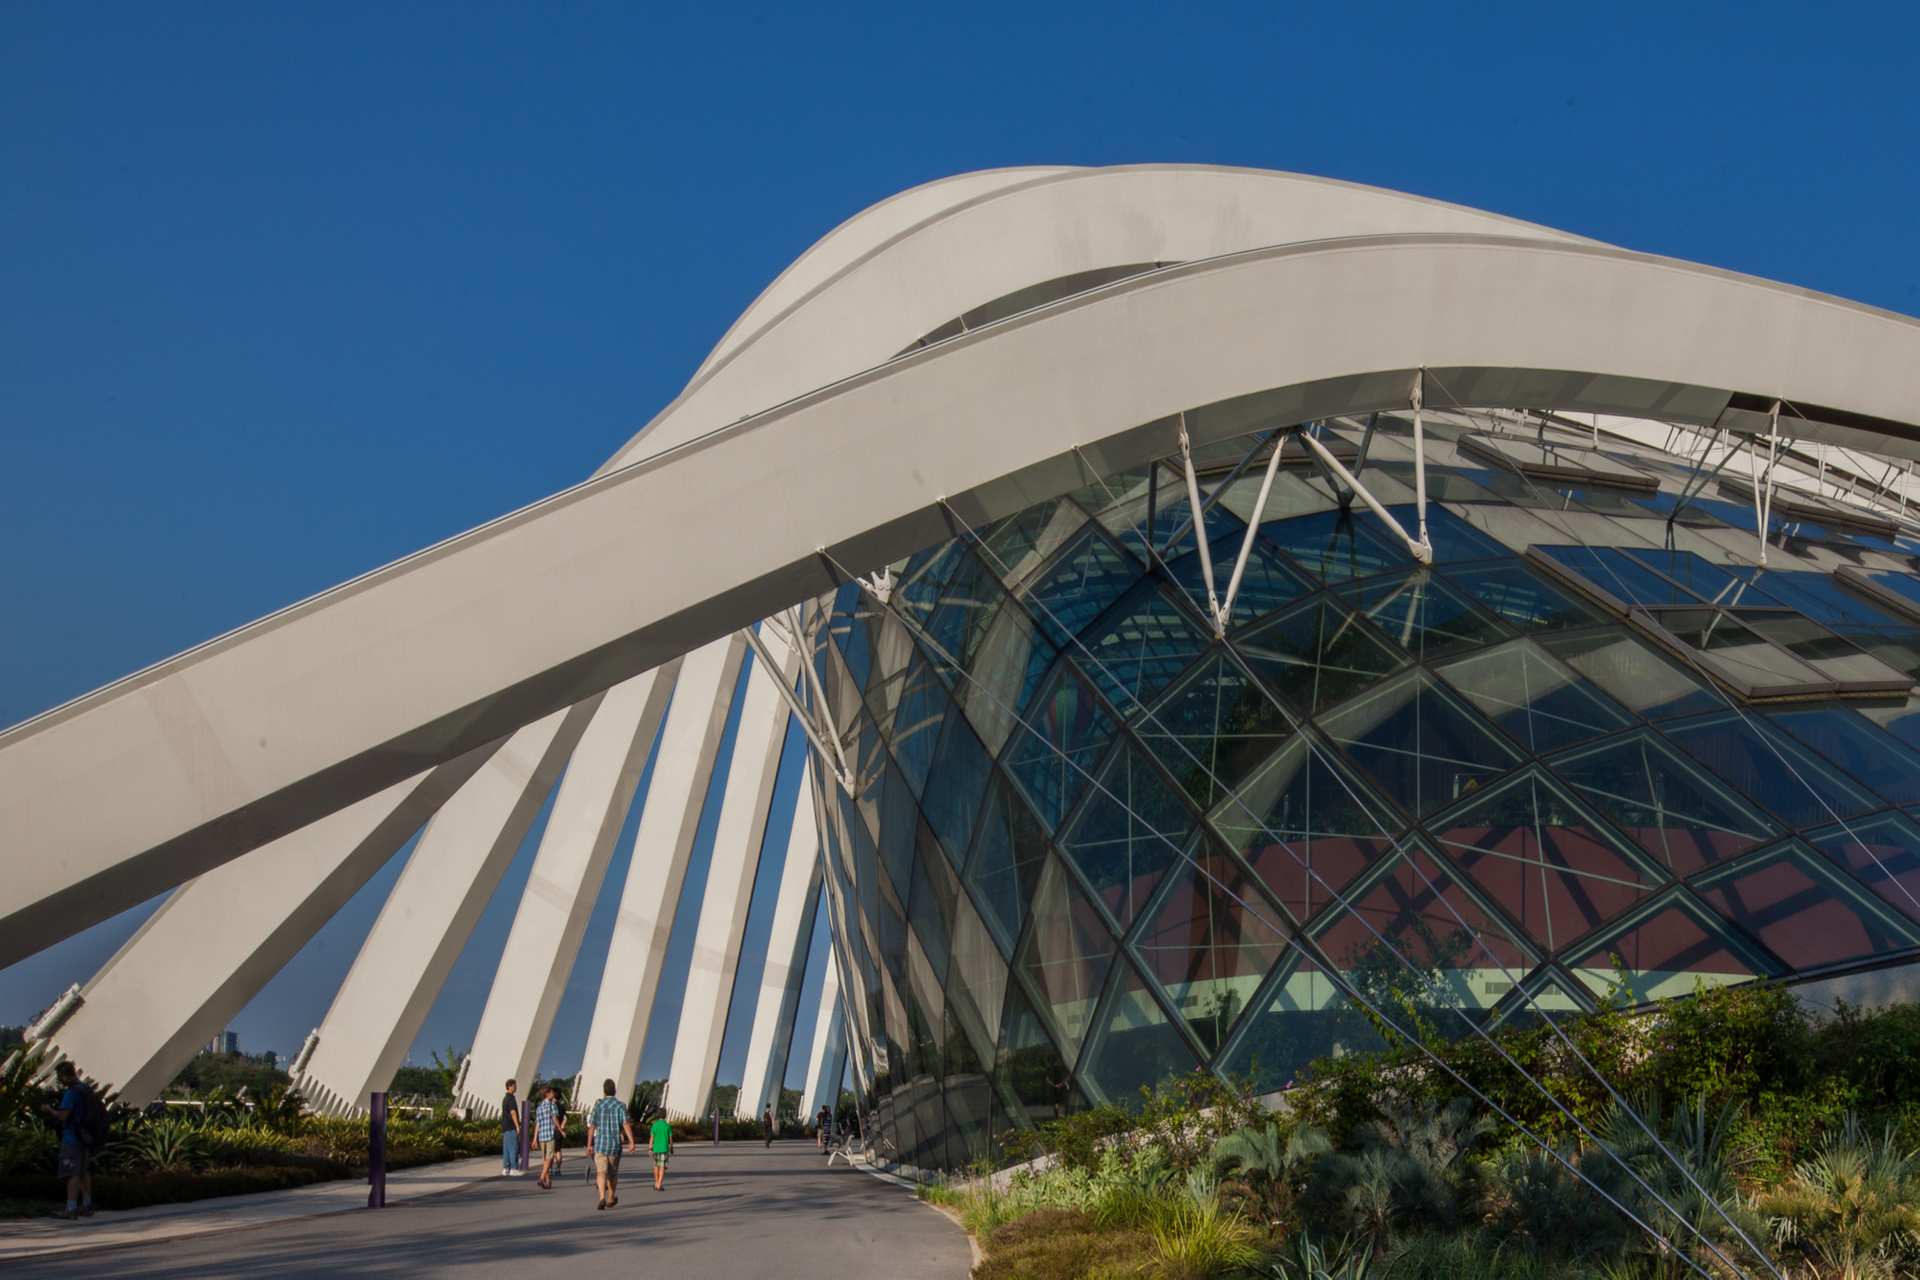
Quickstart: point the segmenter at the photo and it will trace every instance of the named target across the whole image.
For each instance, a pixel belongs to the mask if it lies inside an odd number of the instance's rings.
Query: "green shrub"
[[[1245,1269],[1261,1259],[1260,1232],[1239,1213],[1223,1208],[1215,1195],[1178,1200],[1163,1221],[1154,1224],[1150,1229],[1160,1273],[1172,1280],[1195,1280]]]
[[[0,1175],[51,1173],[55,1166],[58,1153],[58,1135],[51,1126],[43,1123],[17,1123],[0,1125]]]
[[[982,1241],[985,1258],[973,1273],[974,1280],[1081,1280],[1100,1275],[1113,1277],[1146,1275],[1145,1263],[1155,1254],[1152,1239],[1144,1233],[1103,1230],[1080,1210],[1052,1208],[1035,1211],[990,1232]]]
[[[1383,1258],[1377,1273],[1385,1280],[1583,1280],[1596,1274],[1586,1265],[1557,1260],[1514,1243],[1478,1234],[1452,1234],[1430,1233],[1402,1237]]]

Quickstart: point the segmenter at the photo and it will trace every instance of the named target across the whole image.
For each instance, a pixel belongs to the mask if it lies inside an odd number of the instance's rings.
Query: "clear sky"
[[[794,256],[850,213],[908,186],[968,169],[1032,163],[1213,162],[1303,171],[1398,188],[1918,313],[1920,6],[1884,5],[1153,5],[784,6],[729,15],[696,5],[38,5],[0,3],[0,724],[11,723],[252,618],[581,479],[674,395],[733,318]],[[398,865],[377,879],[237,1023],[244,1042],[290,1050],[319,1018]],[[19,1021],[98,965],[133,925],[125,918],[0,974],[0,1022]],[[512,908],[495,901],[429,1023],[422,1043],[466,1045]],[[591,931],[547,1063],[571,1071],[597,960]]]

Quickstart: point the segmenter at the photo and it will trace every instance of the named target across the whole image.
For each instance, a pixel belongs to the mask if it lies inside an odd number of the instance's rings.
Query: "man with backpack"
[[[92,1158],[107,1140],[105,1108],[90,1088],[81,1080],[72,1062],[63,1060],[56,1068],[56,1078],[63,1091],[57,1104],[41,1108],[61,1124],[57,1176],[66,1179],[67,1197],[65,1210],[59,1216],[69,1219],[92,1216],[94,1212],[90,1170]]]

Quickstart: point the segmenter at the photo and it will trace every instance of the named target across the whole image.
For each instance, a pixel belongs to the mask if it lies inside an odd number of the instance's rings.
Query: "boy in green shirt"
[[[655,1190],[662,1191],[668,1162],[672,1149],[672,1127],[663,1113],[653,1121],[650,1130]]]

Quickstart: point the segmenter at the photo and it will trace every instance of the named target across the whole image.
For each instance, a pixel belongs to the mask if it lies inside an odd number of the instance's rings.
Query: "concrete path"
[[[860,1169],[837,1165],[830,1170],[809,1142],[746,1144],[684,1146],[676,1153],[665,1192],[654,1193],[646,1156],[631,1157],[618,1207],[599,1212],[577,1155],[554,1190],[542,1192],[532,1179],[467,1178],[446,1194],[397,1195],[391,1181],[388,1209],[225,1226],[222,1233],[63,1256],[2,1255],[9,1280],[29,1276],[203,1277],[452,1276],[578,1277],[600,1273],[693,1280],[779,1277],[783,1280],[843,1280],[850,1274],[886,1275],[891,1280],[965,1280],[971,1259],[966,1235],[946,1216]],[[56,1225],[80,1233],[129,1215],[100,1215],[90,1223]]]

